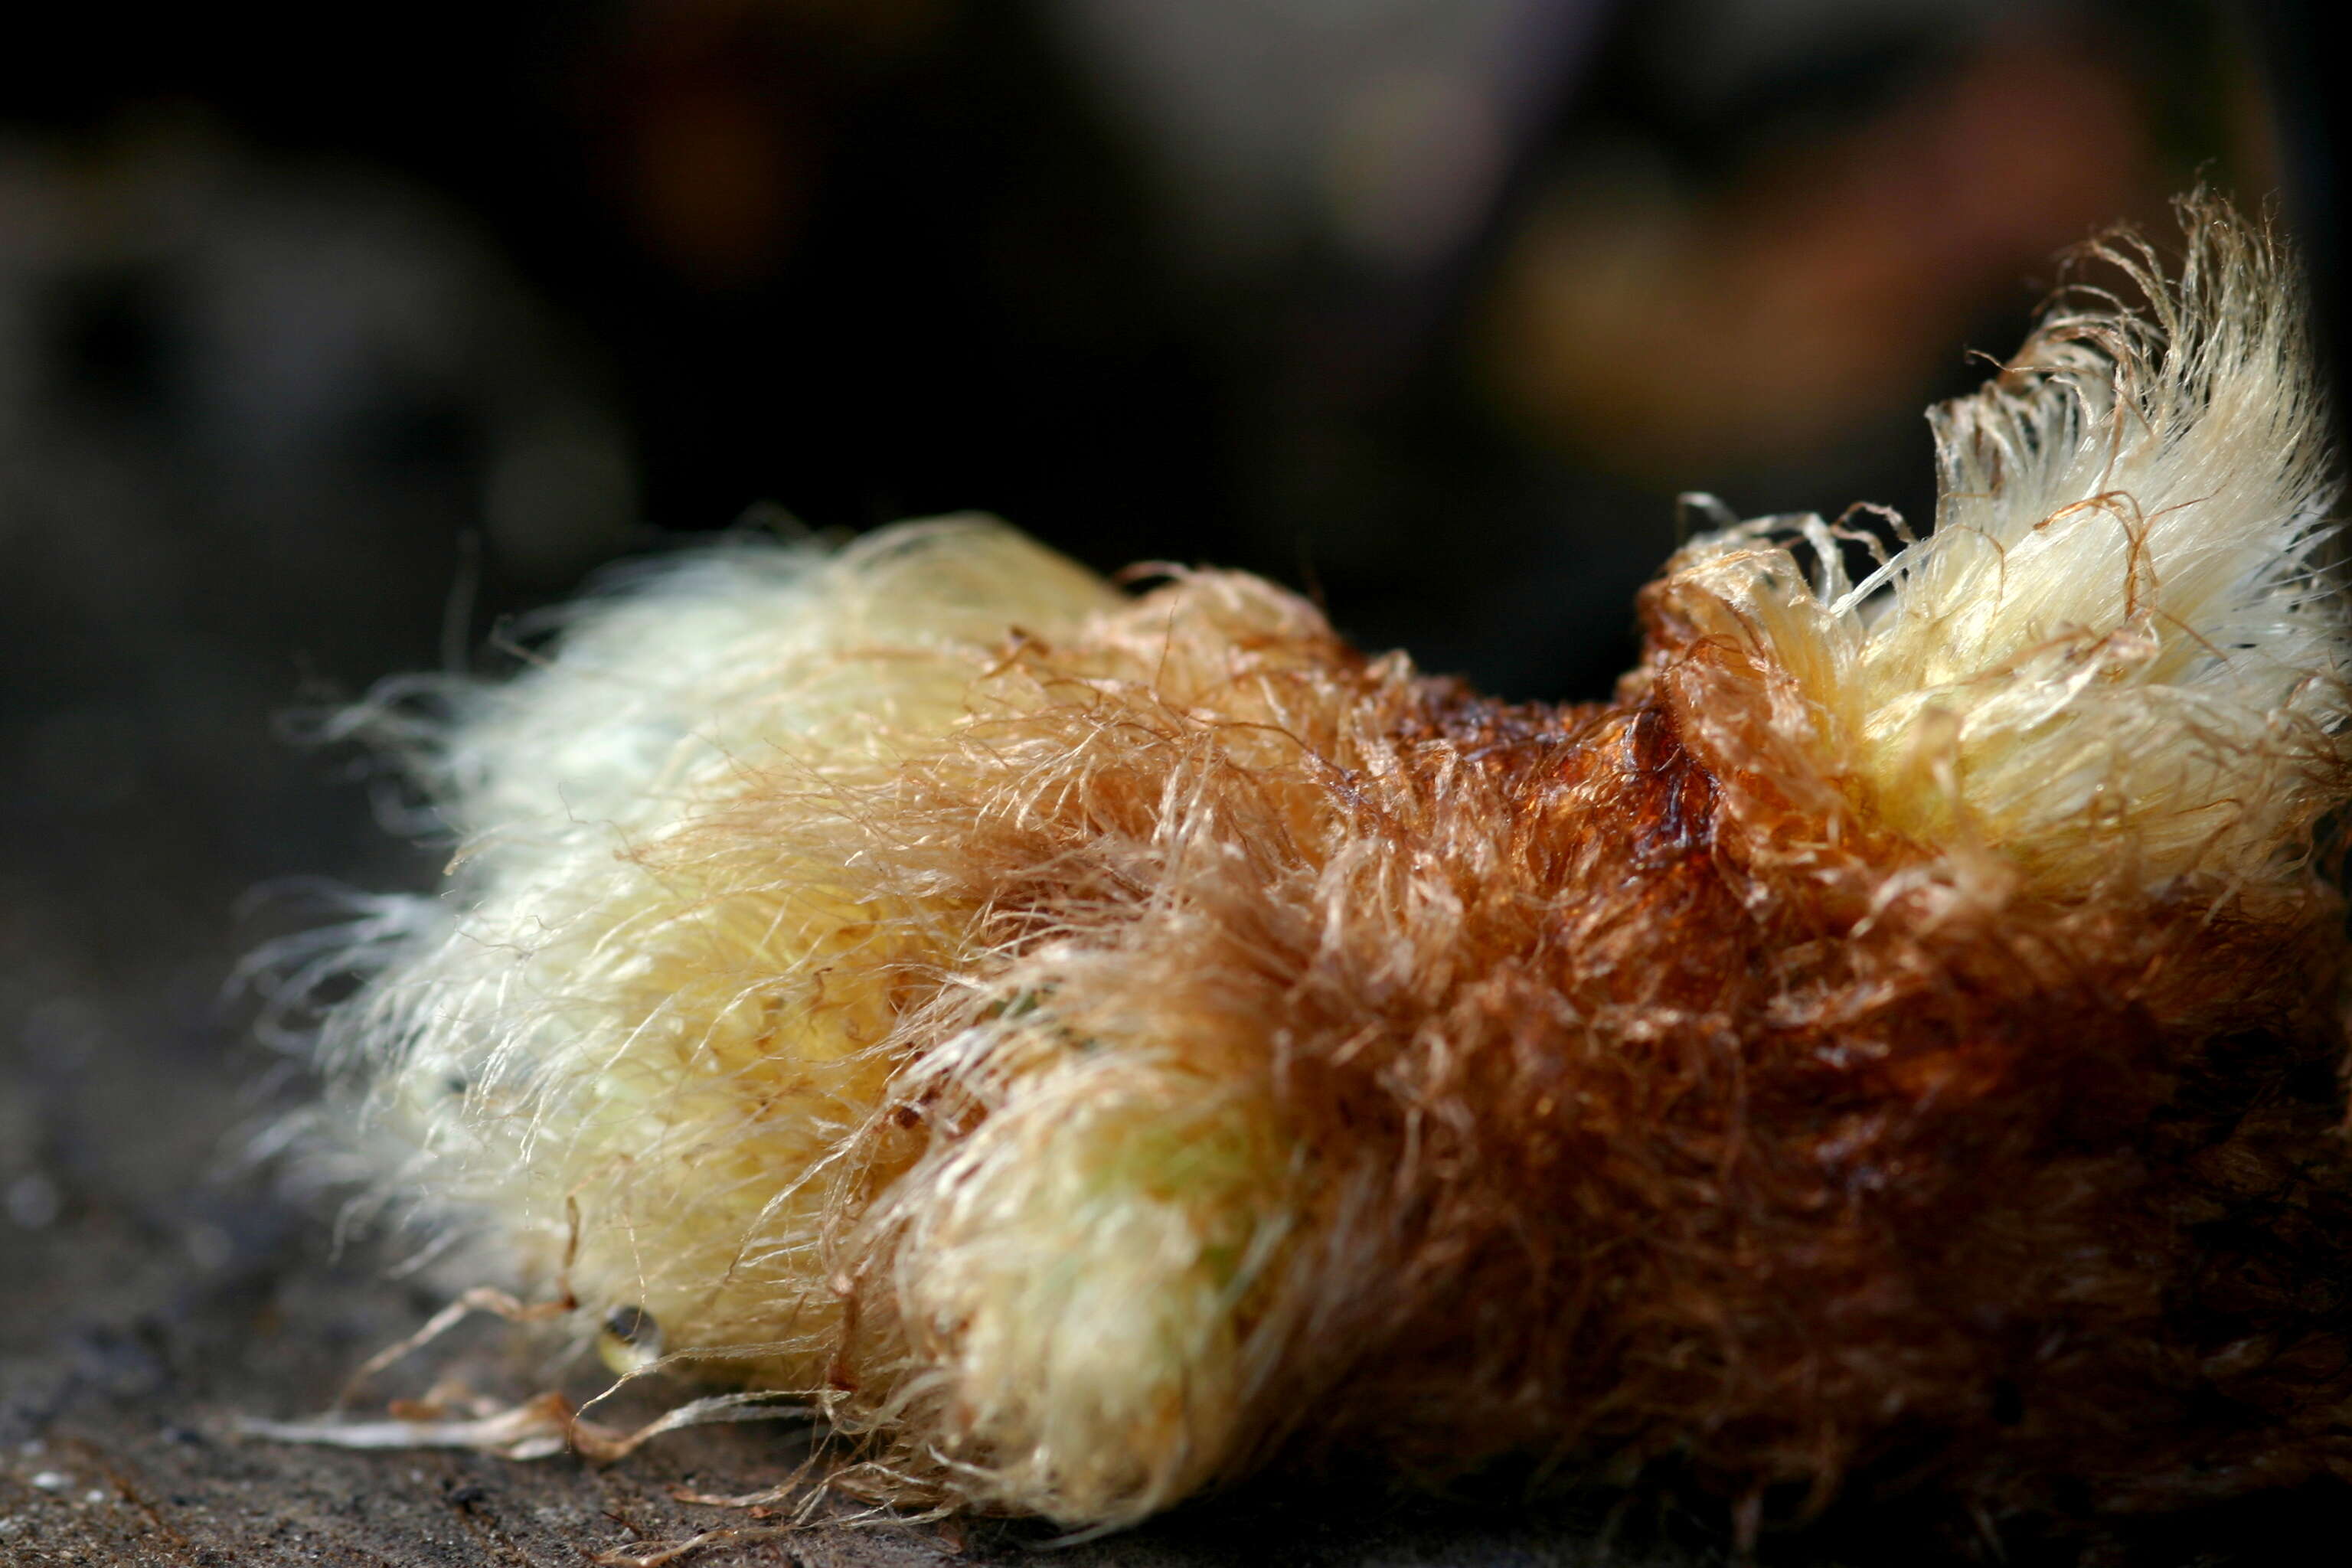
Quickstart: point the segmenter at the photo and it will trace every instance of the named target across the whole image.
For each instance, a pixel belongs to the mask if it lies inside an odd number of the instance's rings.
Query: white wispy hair
[[[2079,282],[2063,291],[2021,351],[1980,392],[1931,411],[1941,480],[1934,531],[1888,555],[1864,534],[1810,517],[1759,519],[1691,542],[1668,572],[1720,597],[1732,614],[1726,633],[1753,642],[1796,679],[1819,748],[1882,823],[1926,843],[1994,847],[2046,889],[2078,889],[2119,875],[2153,889],[2199,872],[2232,886],[2260,885],[2299,858],[2347,764],[2346,608],[2333,568],[2337,494],[2332,438],[2305,342],[2303,300],[2292,261],[2266,232],[2201,195],[2180,201],[2187,252],[2170,276],[2145,240],[2118,235],[2085,247],[2076,260],[2120,268],[2137,302]],[[1877,567],[1855,580],[1843,558],[1850,547],[1875,549]]]

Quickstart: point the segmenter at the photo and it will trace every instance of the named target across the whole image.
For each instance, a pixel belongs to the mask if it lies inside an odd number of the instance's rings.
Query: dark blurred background
[[[1145,557],[1244,565],[1316,594],[1348,633],[1517,697],[1600,697],[1633,652],[1631,596],[1676,542],[1676,493],[1710,489],[1742,514],[1885,502],[1925,522],[1932,487],[1923,405],[1966,389],[2017,342],[2062,247],[2119,218],[2165,230],[2164,198],[2197,181],[2323,215],[2332,162],[2305,12],[2158,0],[415,0],[404,6],[53,8],[46,39],[0,51],[0,1273],[35,1282],[1,1310],[0,1443],[26,1440],[121,1377],[37,1348],[299,1257],[303,1220],[210,1173],[228,1130],[266,1111],[268,1065],[219,992],[237,952],[304,918],[284,878],[424,886],[433,861],[377,830],[356,760],[289,743],[284,719],[402,669],[464,663],[505,618],[566,594],[603,562],[744,521],[852,530],[950,509],[992,510],[1098,568]],[[90,1306],[136,1275],[147,1307]],[[144,1377],[181,1377],[168,1345]]]

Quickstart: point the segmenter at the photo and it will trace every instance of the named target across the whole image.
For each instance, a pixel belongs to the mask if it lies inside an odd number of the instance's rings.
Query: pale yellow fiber
[[[489,1269],[548,1278],[569,1243],[572,1206],[584,1215],[572,1276],[583,1300],[648,1310],[674,1346],[778,1344],[776,1375],[799,1384],[821,1383],[840,1305],[820,1258],[822,1219],[845,1186],[874,1179],[839,1158],[881,1102],[897,1061],[875,1049],[893,1029],[892,966],[948,968],[965,954],[957,916],[890,907],[839,862],[837,839],[804,850],[788,831],[731,851],[650,863],[677,834],[766,777],[822,820],[908,752],[931,750],[966,714],[967,693],[1011,626],[1053,634],[1121,601],[1109,587],[998,524],[956,520],[887,532],[838,553],[748,542],[701,554],[580,617],[553,658],[505,686],[473,689],[429,765],[464,843],[444,902],[451,907],[329,1031],[331,1048],[377,1056],[379,1110],[412,1147],[411,1173],[434,1211],[486,1226]]]

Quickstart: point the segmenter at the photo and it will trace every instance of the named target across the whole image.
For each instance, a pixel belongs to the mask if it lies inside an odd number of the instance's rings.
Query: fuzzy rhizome
[[[1271,1459],[1358,1455],[1430,1475],[1528,1450],[1589,1475],[1669,1456],[1743,1497],[1787,1482],[1820,1497],[1859,1464],[1900,1463],[1991,1506],[2035,1501],[2067,1477],[2120,1502],[2189,1497],[2341,1465],[2343,1167],[2333,1136],[2344,952],[2338,900],[2312,870],[2315,833],[2345,793],[2342,608],[2324,566],[2332,475],[2283,260],[2212,205],[2194,206],[2180,282],[2139,267],[2148,315],[2065,304],[1999,383],[1940,416],[1947,497],[1939,528],[1856,584],[1817,519],[1748,524],[1692,543],[1644,597],[1645,660],[1609,706],[1504,705],[1346,647],[1309,606],[1248,577],[1191,573],[1130,604],[1001,528],[953,523],[877,537],[828,561],[750,546],[589,617],[544,667],[460,723],[436,765],[478,848],[459,914],[344,1016],[415,1131],[424,1178],[480,1217],[491,1264],[547,1263],[579,1214],[573,1282],[591,1309],[643,1308],[681,1345],[818,1396],[906,1494],[1118,1524]],[[584,748],[585,812],[532,769]]]

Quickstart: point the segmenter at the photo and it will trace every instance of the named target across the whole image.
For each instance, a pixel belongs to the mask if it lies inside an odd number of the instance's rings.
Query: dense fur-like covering
[[[2076,296],[1982,395],[1940,414],[1947,492],[1936,531],[1855,585],[1818,519],[1748,524],[1691,544],[1642,600],[1648,651],[1611,705],[1506,705],[1344,645],[1307,605],[1252,577],[1181,571],[1130,600],[993,523],[953,521],[883,532],[838,553],[730,545],[593,608],[513,683],[470,689],[419,763],[467,841],[445,911],[416,920],[329,1037],[436,1223],[467,1227],[480,1264],[546,1279],[566,1249],[583,1313],[642,1308],[677,1350],[735,1352],[743,1375],[817,1396],[900,1493],[1118,1524],[1280,1458],[1345,1457],[1441,1476],[1516,1451],[1617,1477],[1664,1458],[1741,1497],[1896,1460],[1996,1510],[2078,1488],[2109,1507],[2163,1506],[2352,1467],[2352,1179],[2337,1129],[2346,952],[2340,900],[2312,868],[2317,825],[2347,797],[2343,609],[2322,571],[2332,479],[2284,264],[2215,205],[2193,205],[2179,281],[2139,265],[2145,314]]]

